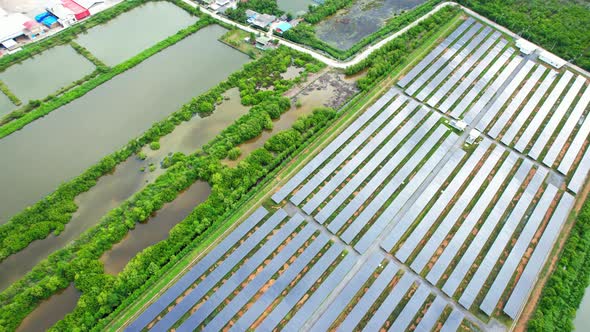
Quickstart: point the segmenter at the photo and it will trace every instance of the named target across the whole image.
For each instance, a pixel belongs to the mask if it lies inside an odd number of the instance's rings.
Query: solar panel
[[[566,71],[565,72],[549,95],[544,101],[542,105],[536,113],[533,119],[528,124],[524,132],[520,137],[514,147],[518,152],[523,152],[541,125],[547,115],[551,110],[567,85],[573,76],[572,72]]]
[[[156,302],[151,305],[131,324],[126,329],[126,331],[140,331],[144,328],[175,299],[179,297],[185,289],[187,289],[202,273],[206,271],[216,262],[231,248],[241,239],[259,222],[267,215],[268,211],[262,207],[260,207],[232,232],[218,245],[208,254],[202,259],[186,274],[160,297]],[[283,220],[286,215],[284,211],[280,210],[284,215]]]
[[[452,311],[450,315],[445,322],[440,332],[454,332],[458,330],[462,321],[463,321],[464,317],[464,316],[460,311],[456,309]]]
[[[414,331],[417,332],[430,332],[437,322],[441,315],[447,305],[447,301],[441,297],[437,297],[431,305],[426,313],[419,323]]]
[[[485,130],[500,111],[503,106],[508,100],[524,80],[534,66],[536,64],[532,61],[526,61],[524,65],[518,71],[510,81],[506,87],[499,95],[493,103],[485,112],[483,116],[477,125],[476,128],[481,131]],[[503,84],[499,82],[498,88]],[[481,110],[483,110],[485,104],[483,104]],[[509,78],[506,76],[505,80]]]
[[[495,238],[483,261],[479,264],[478,268],[462,295],[459,302],[466,308],[470,308],[472,304],[495,264],[505,245],[518,225],[523,215],[513,210],[510,216],[502,227],[501,233]],[[517,172],[517,176],[512,179],[494,209],[499,206],[502,210],[495,211],[489,215],[496,219],[501,213],[504,214],[506,209],[514,198],[523,181],[531,169],[532,163],[526,159]],[[534,181],[538,181],[539,185],[544,178],[539,171]],[[527,206],[519,208],[525,211]],[[526,200],[530,197],[522,197]]]
[[[518,265],[522,257],[529,245],[538,227],[557,192],[557,188],[552,185],[548,185],[541,198],[529,218],[524,228],[521,232],[515,245],[513,245],[509,255],[495,279],[484,299],[480,307],[486,314],[491,315]]]
[[[581,75],[576,78],[574,83],[568,91],[557,108],[556,108],[549,121],[544,127],[529,153],[529,155],[535,159],[537,159],[550,139],[552,134],[562,120],[569,109],[574,99],[582,87],[586,80]]]
[[[407,74],[398,83],[399,86],[404,87],[408,84],[419,74],[436,58],[452,43],[452,41],[459,37],[469,26],[476,21],[470,17],[456,29],[445,40],[432,51],[417,65]]]
[[[425,135],[430,128],[435,124],[438,119],[438,115],[432,114],[425,122],[394,154],[387,162],[365,186],[346,206],[329,225],[328,229],[333,232],[338,231],[343,225],[346,220],[351,217],[354,213],[368,198],[387,177],[390,174],[395,170],[414,147],[407,142],[419,142]],[[335,210],[333,206],[327,207],[333,202],[339,206],[343,203],[343,199],[354,193],[353,188],[358,187],[356,182],[350,186],[346,186],[338,193],[342,192],[342,195],[338,195],[317,215],[317,219],[324,222],[329,216],[330,211]],[[358,177],[365,178],[369,175],[365,174]]]
[[[562,225],[566,221],[574,201],[574,197],[565,192],[562,198],[548,224],[525,268],[504,308],[504,312],[514,319],[515,319],[521,310],[545,262],[560,232]]]
[[[430,293],[428,286],[421,284],[395,320],[391,326],[388,330],[391,331],[406,331],[408,327],[414,320],[414,318],[426,300]]]
[[[284,219],[286,215],[283,210],[279,210],[270,218],[232,254],[228,257],[187,295],[153,327],[157,330],[163,330],[171,327],[216,284],[229,272],[253,249],[276,227],[278,223]]]
[[[399,267],[393,262],[389,262],[389,263],[365,293],[357,302],[337,330],[340,331],[352,331],[357,326],[368,310],[375,302],[399,270]]]
[[[377,253],[371,256],[363,265],[362,267],[339,294],[324,313],[311,328],[312,331],[327,331],[330,327],[350,302],[354,296],[368,280],[380,264],[384,258],[381,254]]]
[[[464,77],[467,73],[473,66],[477,62],[488,52],[492,45],[500,39],[501,35],[499,32],[494,32],[491,37],[487,39],[477,51],[470,56],[459,68],[444,84],[441,88],[439,88],[433,96],[427,100],[427,104],[433,107],[441,100],[460,79]]]
[[[519,114],[513,122],[508,130],[504,135],[501,140],[504,144],[509,145],[513,140],[532,113],[532,110],[536,109],[537,106],[545,94],[553,83],[558,74],[559,73],[551,69],[549,73],[545,78],[528,101]]]
[[[489,27],[485,27],[482,31],[477,34],[459,53],[454,56],[428,84],[422,90],[417,96],[416,98],[422,101],[426,99],[446,78],[450,77],[453,72],[464,60],[483,40],[490,32],[492,29]],[[458,47],[461,45],[457,45]]]
[[[408,107],[404,107],[374,138],[367,143],[365,147],[340,170],[333,176],[327,184],[304,205],[303,209],[306,213],[310,214],[336,189],[349,177],[352,172],[360,166],[362,162],[366,160],[370,154],[374,152],[395,130],[411,113],[416,104],[412,102]],[[378,150],[377,155],[383,154],[388,155],[391,151],[396,146],[395,142],[390,140],[391,144],[386,144]]]
[[[577,168],[571,178],[571,179],[567,185],[568,189],[572,190],[574,193],[578,193],[581,190],[590,171],[590,147],[584,154]]]
[[[482,59],[478,65],[474,67],[467,77],[465,77],[458,87],[449,95],[439,107],[443,112],[447,112],[451,107],[459,98],[472,84],[500,53],[507,45],[507,40],[501,39],[499,43]],[[513,51],[514,50],[510,49],[503,54],[507,54],[504,59],[504,61],[509,58]],[[497,61],[496,64],[499,70],[501,64],[497,64],[501,61]]]
[[[325,165],[300,189],[290,199],[293,204],[298,205],[310,194],[329,176],[344,162],[368,139],[376,132],[383,123],[387,121],[390,116],[408,99],[401,97],[398,98],[381,113],[363,130],[358,133],[358,135],[347,144]],[[364,157],[368,156],[367,151],[362,151],[360,152]],[[400,123],[394,123],[394,129]]]
[[[590,116],[586,116],[583,123],[578,130],[574,138],[568,148],[564,156],[559,165],[558,170],[563,174],[567,175],[572,167],[573,163],[585,144],[586,140],[590,134]]]
[[[450,114],[454,118],[460,118],[464,112],[468,110],[469,107],[472,103],[488,85],[493,79],[496,74],[504,67],[506,63],[512,56],[515,49],[509,48],[500,56],[486,72],[481,79],[475,81],[475,83],[464,96],[460,98],[460,101]],[[517,56],[513,59],[519,59]],[[508,66],[512,62],[508,62]],[[509,72],[510,68],[508,68]]]
[[[556,137],[544,159],[543,163],[547,165],[553,165],[559,154],[563,148],[583,114],[585,110],[590,102],[590,89],[588,86],[584,93],[572,111],[567,117],[567,120]]]
[[[308,223],[284,248],[280,250],[276,256],[265,266],[263,270],[256,275],[231,301],[229,304],[224,304],[223,308],[206,326],[207,330],[220,331],[244,305],[246,305],[250,300],[268,281],[304,244],[316,230],[316,229]],[[214,295],[198,309],[209,307],[212,311],[221,304],[225,297],[230,295],[231,289],[234,285],[230,289],[225,283],[219,291]],[[228,288],[228,293],[223,291]],[[224,293],[219,296],[216,296],[220,293]],[[255,264],[260,262],[252,262]]]
[[[469,205],[484,183],[496,166],[503,153],[502,149],[497,148],[491,154],[453,205],[451,209],[429,239],[411,265],[412,269],[419,273],[431,259],[456,222],[461,219],[465,212],[464,211]],[[456,235],[462,236],[462,232],[466,234],[470,232],[469,226],[474,226],[476,222],[483,213],[489,202],[494,196],[508,174],[513,167],[516,161],[515,155],[510,155],[504,162],[480,198],[475,205]]]
[[[232,327],[229,331],[243,331],[248,329],[265,311],[272,303],[297,276],[311,261],[329,241],[328,236],[324,233],[320,233],[320,234],[287,269],[272,285],[267,291],[263,293],[260,297],[246,312]]]
[[[290,312],[292,308],[296,305],[309,289],[316,281],[330,266],[342,252],[343,249],[341,245],[334,243],[330,248],[313,266],[289,292],[264,320],[259,326],[258,329],[262,331],[272,331],[276,325],[278,325],[285,315]]]
[[[307,300],[303,305],[284,327],[284,331],[299,331],[304,324],[317,309],[320,305],[330,294],[343,279],[346,274],[350,271],[357,261],[357,258],[352,255],[347,255],[327,278],[323,282],[319,287]]]
[[[435,62],[420,76],[416,79],[417,80],[404,91],[410,95],[414,95],[442,66],[449,61],[464,44],[470,39],[471,39],[476,32],[482,28],[481,24],[475,23],[468,31],[464,33],[462,37],[456,43],[452,45],[448,48],[447,52],[443,53],[439,59]]]
[[[543,66],[538,66],[537,68],[522,87],[519,90],[511,101],[509,105],[505,108],[501,115],[492,127],[488,134],[495,138],[499,136],[502,130],[513,116],[517,110],[521,105],[525,99],[529,94],[547,69]],[[528,113],[529,109],[524,111]]]
[[[395,309],[417,279],[409,273],[405,273],[389,294],[384,300],[375,313],[371,317],[371,318],[362,331],[378,331],[394,309]]]
[[[446,138],[444,142],[437,148],[435,152],[422,166],[403,189],[395,198],[375,222],[371,226],[368,230],[355,245],[355,249],[360,253],[364,253],[377,238],[386,226],[407,202],[427,177],[441,161],[452,147],[457,138],[454,133]],[[356,221],[359,221],[367,209],[353,223],[342,235],[342,239],[349,244],[367,222],[361,222],[359,226]],[[389,190],[389,184],[382,192],[393,193],[394,190]],[[371,218],[377,211],[371,213]],[[394,178],[390,184],[396,179]]]
[[[307,164],[277,192],[272,196],[272,200],[276,203],[281,202],[326,160],[354,135],[390,101],[393,97],[397,95],[395,88],[392,88],[376,102],[365,112],[332,141],[322,152],[317,155]]]
[[[481,158],[478,153],[474,153],[474,154],[465,165],[457,174],[444,191],[439,197],[408,238],[395,254],[395,255],[400,261],[405,262],[413,252],[416,246],[422,239],[447,206],[463,184],[464,182],[468,180],[471,173],[477,166],[478,162]],[[415,220],[419,213],[418,209],[412,209],[405,218],[409,218]]]

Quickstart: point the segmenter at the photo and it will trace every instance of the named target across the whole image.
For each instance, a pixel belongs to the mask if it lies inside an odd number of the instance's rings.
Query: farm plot
[[[589,107],[590,101],[590,83],[587,77],[573,72],[567,66],[556,70],[538,56],[541,51],[522,56],[497,32],[472,19],[468,19],[450,35],[403,78],[397,83],[406,93],[456,119],[462,119],[467,125],[540,162],[565,176],[568,188],[574,194],[580,190],[590,170],[589,153],[587,143],[590,133]]]

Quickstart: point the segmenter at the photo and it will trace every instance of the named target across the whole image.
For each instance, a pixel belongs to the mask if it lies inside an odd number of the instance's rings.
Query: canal
[[[250,60],[247,56],[226,46],[217,40],[226,30],[219,26],[209,26],[150,58],[134,68],[91,91],[84,96],[32,123],[22,130],[0,140],[0,155],[7,156],[0,165],[0,223],[6,222],[9,217],[37,201],[55,189],[59,184],[72,178],[147,129],[154,123],[176,110],[183,104],[217,84]]]

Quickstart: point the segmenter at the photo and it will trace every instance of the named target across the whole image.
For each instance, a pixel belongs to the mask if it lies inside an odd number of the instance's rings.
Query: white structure
[[[76,0],[74,1],[89,11],[90,15],[93,15],[105,9],[106,8],[104,0]]]
[[[516,41],[516,45],[520,50],[523,54],[528,55],[534,52],[537,48],[537,46],[530,42],[526,40],[521,38]]]
[[[566,61],[546,51],[542,51],[539,57],[539,59],[554,67],[558,69],[562,67],[566,64]]]
[[[16,38],[25,34],[25,30],[24,24],[31,20],[24,15],[20,13],[16,13],[6,16],[0,17],[0,43],[12,39]]]
[[[467,144],[474,144],[477,139],[481,136],[481,134],[478,130],[474,129],[473,128],[470,132],[468,137],[466,141]]]
[[[58,22],[64,27],[69,27],[77,22],[75,15],[72,11],[65,7],[61,3],[55,2],[50,6],[45,9],[58,18]]]
[[[450,123],[452,127],[458,130],[463,131],[467,128],[467,123],[462,120],[452,120]]]

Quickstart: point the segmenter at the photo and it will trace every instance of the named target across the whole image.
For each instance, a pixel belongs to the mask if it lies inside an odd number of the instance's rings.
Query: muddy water
[[[185,11],[169,2],[162,1],[148,3],[121,15],[106,24],[92,28],[85,34],[79,36],[77,41],[108,65],[112,66],[130,58],[180,30],[196,22],[197,18],[191,16]]]
[[[26,60],[21,63],[10,66],[5,71],[0,73],[0,78],[17,97],[24,103],[34,99],[42,99],[51,94],[92,72],[95,68],[93,64],[79,54],[69,45],[65,45],[52,48],[40,54]]]
[[[16,108],[16,107],[9,99],[6,95],[1,92],[0,93],[0,118],[11,111]]]
[[[343,50],[348,49],[365,37],[377,31],[385,25],[388,19],[392,18],[396,14],[402,11],[411,9],[425,2],[425,0],[358,0],[349,8],[340,12],[326,20],[320,23],[316,27],[316,35],[322,40],[333,46]]]
[[[84,96],[38,120],[19,131],[0,140],[0,155],[5,156],[0,164],[0,224],[7,221],[9,217],[37,201],[55,189],[59,184],[79,174],[105,156],[148,129],[153,123],[167,116],[193,97],[203,93],[238,69],[249,60],[247,56],[226,46],[217,40],[226,30],[218,26],[209,26],[148,59],[136,67],[100,86]]]
[[[89,191],[80,195],[76,199],[76,203],[79,207],[72,219],[66,226],[64,231],[58,236],[51,235],[45,239],[33,242],[27,248],[9,257],[0,263],[0,290],[4,289],[27,273],[40,261],[49,255],[77,238],[85,231],[96,224],[107,212],[118,206],[136,192],[155,179],[165,171],[158,166],[152,173],[148,170],[150,162],[157,166],[168,154],[176,152],[191,153],[213,138],[222,130],[249,110],[240,104],[239,92],[237,88],[228,91],[223,96],[228,99],[218,106],[213,114],[204,118],[196,117],[189,121],[181,124],[171,133],[160,140],[161,148],[155,152],[148,148],[144,151],[148,157],[145,161],[132,157],[118,166],[112,174],[100,178],[95,186]]]
[[[124,239],[101,257],[106,273],[115,275],[119,273],[135,255],[144,249],[167,238],[170,230],[178,223],[185,219],[196,206],[207,199],[211,190],[207,182],[198,181],[187,190],[179,195],[173,202],[167,204],[145,223],[140,223],[132,230],[128,234]]]
[[[72,285],[59,293],[54,295],[47,300],[43,302],[30,314],[26,317],[16,331],[19,332],[32,332],[45,331],[55,324],[55,323],[64,318],[66,314],[72,311],[75,307],[81,294],[73,285]]]
[[[308,11],[308,7],[311,5],[318,5],[312,0],[277,0],[278,5],[281,10],[287,13],[290,13],[294,15],[299,15],[304,13]]]

